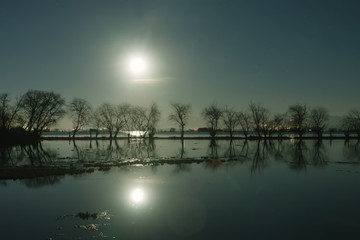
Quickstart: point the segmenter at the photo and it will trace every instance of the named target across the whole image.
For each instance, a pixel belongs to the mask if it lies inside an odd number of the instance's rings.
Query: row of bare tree
[[[290,130],[298,134],[301,138],[304,133],[310,128],[317,133],[320,138],[327,124],[329,117],[328,113],[325,109],[320,107],[311,109],[306,105],[297,104],[290,106],[287,112],[283,114],[279,114],[271,115],[270,111],[261,104],[250,103],[248,110],[249,111],[237,112],[232,108],[226,107],[222,109],[214,105],[212,105],[203,111],[203,117],[207,119],[208,125],[211,130],[211,135],[215,137],[217,125],[212,123],[222,120],[223,125],[230,135],[232,137],[236,129],[241,128],[246,138],[248,134],[253,128],[258,137],[270,137],[276,133],[277,133],[280,138],[284,132]]]
[[[106,103],[93,110],[89,102],[83,99],[75,98],[66,105],[65,99],[53,92],[49,92],[34,90],[29,90],[18,98],[13,103],[8,93],[0,94],[0,129],[2,132],[20,128],[29,133],[33,133],[40,136],[43,131],[57,123],[67,112],[72,119],[73,125],[73,138],[79,130],[87,126],[93,126],[96,133],[101,128],[106,128],[110,134],[110,138],[116,137],[120,130],[127,131],[139,131],[143,137],[147,136],[152,137],[155,133],[157,124],[160,118],[160,112],[156,104],[152,104],[149,108],[145,108],[122,103],[118,105]]]
[[[83,99],[75,98],[66,105],[65,100],[57,93],[35,90],[30,90],[13,101],[7,93],[0,94],[0,130],[19,128],[40,136],[43,131],[57,123],[59,119],[67,113],[71,117],[73,124],[73,138],[77,132],[85,127],[91,127],[98,134],[99,130],[105,128],[109,133],[110,138],[116,138],[120,131],[132,132],[137,131],[144,137],[153,137],[160,119],[160,112],[157,105],[153,103],[147,108],[126,104],[114,104],[104,103],[97,108],[93,109],[89,102]],[[232,139],[236,130],[241,130],[247,138],[250,132],[254,131],[258,137],[270,137],[276,134],[279,138],[287,131],[295,132],[301,139],[302,135],[311,129],[320,139],[328,124],[329,118],[328,110],[321,107],[311,108],[305,104],[297,104],[291,105],[286,113],[272,115],[268,109],[259,103],[250,103],[247,111],[238,111],[228,106],[220,107],[216,104],[212,104],[204,109],[201,114],[206,123],[211,137],[215,138],[219,129],[225,129]],[[169,120],[177,124],[181,132],[181,138],[185,137],[184,132],[192,111],[190,104],[172,103]],[[360,138],[360,111],[354,109],[349,111],[343,119],[341,127],[347,137],[352,133],[356,133]]]
[[[140,135],[140,137],[153,137],[155,134],[157,125],[160,118],[160,112],[156,103],[154,103],[148,108],[126,104],[114,104],[104,103],[99,107],[93,110],[90,104],[84,99],[75,98],[69,103],[68,108],[73,124],[73,138],[77,132],[85,126],[92,126],[96,133],[96,138],[101,128],[106,128],[109,133],[109,138],[116,138],[120,131],[132,132],[137,131]]]
[[[211,104],[202,111],[202,116],[206,123],[211,137],[214,139],[219,129],[225,129],[229,134],[230,138],[234,137],[234,132],[240,128],[246,139],[251,131],[254,131],[258,137],[272,137],[275,133],[278,137],[282,137],[285,132],[295,132],[301,139],[306,132],[311,131],[321,138],[325,129],[328,125],[329,119],[329,113],[325,108],[321,107],[310,108],[307,104],[297,104],[291,105],[286,113],[272,115],[268,109],[259,103],[250,103],[247,111],[237,111],[233,108],[226,106],[221,108],[216,104]],[[360,139],[360,111],[352,109],[346,115],[343,119],[341,126],[347,138],[351,132],[356,133]],[[170,115],[170,120],[174,120],[179,126],[182,132],[180,137],[183,137],[183,130],[191,112],[190,105],[177,104],[172,104],[174,114]]]

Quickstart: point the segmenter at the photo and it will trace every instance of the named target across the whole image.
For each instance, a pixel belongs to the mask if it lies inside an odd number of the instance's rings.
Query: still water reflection
[[[137,188],[131,192],[131,199],[133,203],[138,204],[144,201],[144,191],[142,189],[138,188]]]
[[[7,148],[0,148],[0,166],[23,166],[28,165],[33,166],[52,165],[70,163],[91,162],[118,161],[131,159],[146,160],[171,159],[219,159],[245,161],[253,161],[254,172],[266,166],[265,162],[271,160],[287,162],[293,169],[304,169],[308,165],[326,165],[329,161],[328,156],[333,152],[342,153],[342,160],[354,162],[360,160],[360,143],[356,141],[350,141],[346,142],[340,141],[333,142],[329,141],[317,141],[313,140],[301,141],[251,141],[235,140],[237,141],[193,140],[180,141],[174,140],[165,140],[151,141],[137,139],[139,140],[101,141],[44,141],[40,144]]]
[[[152,164],[133,164],[82,175],[47,177],[18,180],[0,180],[0,203],[2,234],[1,239],[212,239],[358,239],[360,232],[359,208],[360,192],[358,185],[360,178],[360,151],[358,142],[328,141],[223,141],[189,140],[184,142],[172,140],[151,141],[110,141],[87,142],[44,141],[41,145],[1,149],[0,160],[2,168],[13,166],[81,166],[95,162],[119,162],[139,159]],[[164,159],[169,159],[178,164],[153,164]],[[191,159],[200,161],[178,161]]]

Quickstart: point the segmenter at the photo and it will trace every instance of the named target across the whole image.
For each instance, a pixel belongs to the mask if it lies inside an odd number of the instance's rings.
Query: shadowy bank
[[[34,132],[29,132],[24,129],[20,127],[16,127],[18,128],[5,129],[7,128],[0,128],[0,146],[6,147],[20,145],[35,144],[39,142],[40,140],[40,136]]]

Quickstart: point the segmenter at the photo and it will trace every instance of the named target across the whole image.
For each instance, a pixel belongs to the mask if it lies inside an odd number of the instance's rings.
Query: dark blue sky
[[[324,106],[334,115],[342,115],[351,108],[359,108],[360,70],[360,1],[213,1],[209,0],[125,1],[15,1],[1,1],[0,10],[0,72],[1,92],[9,92],[14,96],[24,93],[29,89],[52,90],[61,94],[69,100],[74,97],[86,98],[95,106],[104,102],[117,103],[127,102],[146,106],[152,102],[158,102],[163,112],[163,119],[167,117],[170,102],[175,101],[192,104],[194,110],[193,125],[199,122],[199,112],[206,106],[214,102],[223,105],[227,104],[241,110],[246,109],[250,101],[261,102],[273,112],[284,112],[292,103],[307,103],[312,106]],[[134,82],[131,76],[125,74],[121,64],[134,52],[146,56],[151,66],[145,78],[159,80],[147,82]]]

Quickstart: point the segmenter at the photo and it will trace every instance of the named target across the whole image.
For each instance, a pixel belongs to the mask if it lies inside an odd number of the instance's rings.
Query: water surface
[[[1,165],[7,166],[80,164],[95,161],[123,161],[134,158],[141,159],[206,159],[201,163],[184,164],[142,165],[114,167],[109,170],[74,176],[51,176],[38,178],[15,180],[2,180],[0,188],[2,239],[168,239],[358,239],[360,232],[360,192],[358,185],[360,178],[359,151],[357,142],[329,141],[278,142],[236,141],[223,141],[213,142],[206,140],[189,140],[184,142],[173,140],[158,140],[154,142],[130,141],[124,140],[111,143],[107,141],[92,142],[86,141],[71,142],[63,141],[43,141],[41,147],[15,148],[1,154]]]

